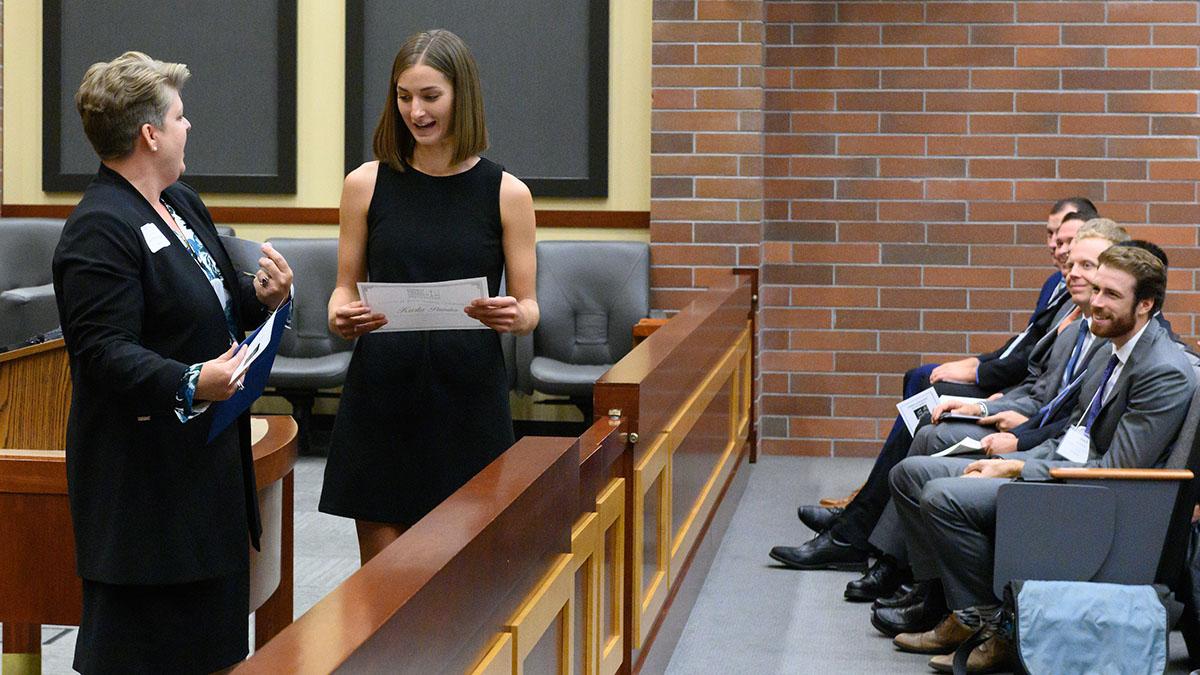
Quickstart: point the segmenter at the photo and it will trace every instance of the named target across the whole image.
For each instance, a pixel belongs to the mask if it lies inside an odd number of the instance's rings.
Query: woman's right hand
[[[194,401],[220,401],[229,399],[239,388],[240,382],[229,382],[233,374],[247,353],[243,350],[235,352],[239,346],[236,342],[222,355],[212,360],[203,363],[193,397]]]
[[[383,314],[375,313],[360,300],[357,300],[336,308],[330,324],[331,329],[344,339],[350,340],[388,324],[388,320]]]

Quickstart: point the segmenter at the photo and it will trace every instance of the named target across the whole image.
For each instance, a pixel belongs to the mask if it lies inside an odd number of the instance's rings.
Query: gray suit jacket
[[[1059,393],[1063,374],[1074,348],[1082,324],[1082,320],[1077,320],[1066,328],[1052,342],[1052,346],[1046,358],[1036,363],[1031,361],[1029,378],[1019,386],[998,399],[987,403],[988,413],[993,414],[1006,411],[1014,411],[1026,417],[1033,417],[1041,407],[1052,400]],[[1110,343],[1105,338],[1095,338],[1086,353],[1081,356],[1080,365],[1085,366],[1090,363],[1091,358]],[[1105,349],[1105,359],[1112,351]]]
[[[1067,461],[1055,455],[1062,437],[1049,440],[1026,452],[1011,454],[1009,458],[1026,460],[1022,476],[1027,480],[1048,480],[1050,468],[1061,466],[1115,468],[1145,468],[1161,465],[1178,433],[1196,386],[1195,373],[1183,353],[1176,347],[1158,321],[1151,321],[1137,343],[1091,429],[1091,447],[1089,460],[1083,464]],[[1075,419],[1081,418],[1100,385],[1107,358],[1093,358],[1088,368],[1073,415]]]

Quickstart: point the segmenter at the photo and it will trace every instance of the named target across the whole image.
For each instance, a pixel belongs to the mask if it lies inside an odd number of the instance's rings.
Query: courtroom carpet
[[[842,588],[855,574],[844,572],[798,572],[777,567],[766,555],[772,544],[797,545],[812,535],[795,517],[796,504],[814,502],[819,497],[845,494],[859,485],[871,467],[871,460],[852,458],[810,458],[763,456],[750,470],[748,484],[665,671],[672,674],[713,673],[886,673],[890,675],[930,672],[923,657],[900,653],[868,624],[868,606],[843,602]],[[301,457],[296,467],[296,617],[304,612],[359,567],[353,522],[316,512],[324,466],[323,457]],[[46,625],[43,629],[43,672],[48,675],[69,674],[77,628]],[[1170,673],[1186,673],[1185,651],[1178,633],[1172,634]]]

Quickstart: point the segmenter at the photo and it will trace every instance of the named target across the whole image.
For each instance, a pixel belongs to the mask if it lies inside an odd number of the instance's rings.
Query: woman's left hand
[[[524,311],[517,299],[511,296],[498,296],[494,297],[474,299],[464,310],[467,315],[483,323],[498,332],[519,332],[524,324]]]
[[[274,249],[270,243],[264,243],[261,249],[264,255],[259,261],[260,268],[255,274],[254,289],[259,302],[273,310],[281,305],[290,295],[293,278],[293,272],[284,257]]]

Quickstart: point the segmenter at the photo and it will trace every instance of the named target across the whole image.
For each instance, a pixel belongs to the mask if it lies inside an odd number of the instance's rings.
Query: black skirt
[[[230,666],[244,659],[248,652],[249,577],[244,573],[185,584],[147,586],[117,585],[83,580],[83,613],[72,666],[81,673],[210,673]]]

